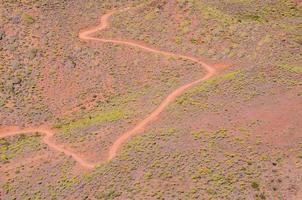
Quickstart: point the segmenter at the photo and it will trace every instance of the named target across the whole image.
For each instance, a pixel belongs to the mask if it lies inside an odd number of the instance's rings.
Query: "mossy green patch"
[[[195,1],[194,9],[195,9],[199,10],[206,19],[214,19],[220,22],[225,23],[231,24],[232,23],[236,21],[233,17],[227,14],[226,14],[221,10],[213,6],[207,5],[199,1]]]
[[[208,80],[202,84],[198,86],[191,89],[179,98],[176,101],[176,103],[181,105],[194,104],[194,100],[193,100],[192,96],[203,91],[206,91],[210,88],[208,87],[214,86],[224,81],[234,80],[238,76],[242,73],[241,72],[240,70],[237,70],[230,72],[216,77]]]
[[[63,132],[68,131],[74,129],[79,129],[95,124],[101,123],[103,122],[114,121],[125,118],[127,116],[125,112],[121,110],[114,110],[114,111],[102,113],[92,117],[92,116],[87,117],[76,120],[69,122],[55,125],[54,127],[63,131]]]
[[[246,15],[243,15],[241,18],[246,21],[250,21],[263,22],[264,20],[261,16],[254,14],[256,15],[250,14]]]
[[[35,22],[35,20],[30,14],[26,13],[22,13],[21,18],[22,16],[22,18],[26,23],[31,24]]]
[[[60,189],[64,190],[69,188],[73,186],[74,185],[78,184],[79,182],[78,178],[75,176],[73,177],[64,177],[60,180],[58,182]]]
[[[281,67],[281,68],[294,73],[302,73],[302,66],[295,66],[283,65],[278,66]]]
[[[14,158],[21,155],[22,154],[27,152],[40,150],[42,147],[40,143],[40,139],[41,139],[39,134],[35,134],[37,135],[30,136],[22,135],[16,136],[16,138],[12,138],[8,139],[4,138],[0,139],[0,164],[1,162],[5,163]]]
[[[241,74],[241,72],[240,70],[236,70],[231,72],[230,72],[216,77],[211,79],[210,79],[203,84],[197,87],[192,89],[190,92],[193,94],[194,94],[199,91],[202,91],[207,87],[218,84],[219,83],[225,81],[237,79],[235,78]]]

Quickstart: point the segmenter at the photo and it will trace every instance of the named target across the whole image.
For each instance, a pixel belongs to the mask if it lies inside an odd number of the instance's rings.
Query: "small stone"
[[[13,24],[17,24],[20,23],[21,19],[22,18],[18,15],[13,17],[12,16],[11,20]]]
[[[20,66],[21,65],[19,61],[18,60],[14,60],[11,62],[11,66],[15,69],[18,69]]]
[[[71,68],[75,68],[76,66],[75,60],[74,62],[72,59],[67,59],[69,60],[66,60],[64,64],[65,64],[66,67]]]
[[[0,107],[3,107],[5,104],[5,100],[0,98]]]
[[[38,49],[34,48],[30,49],[30,51],[28,53],[28,57],[31,59],[35,58],[38,52]]]
[[[21,84],[22,80],[18,77],[14,77],[16,78],[13,78],[12,82],[14,85],[18,85]]]
[[[0,40],[4,39],[5,35],[5,32],[4,31],[0,30]]]
[[[16,42],[18,38],[18,36],[16,35],[12,35],[14,36],[9,37],[9,43],[12,44]]]
[[[12,81],[8,81],[6,84],[6,90],[11,93],[14,91],[13,81],[12,83]]]

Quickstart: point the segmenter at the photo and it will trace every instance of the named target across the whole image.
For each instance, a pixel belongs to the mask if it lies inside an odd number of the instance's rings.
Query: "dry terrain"
[[[300,0],[131,0],[86,0],[0,0],[0,199],[154,199],[251,200],[302,200],[302,5]]]

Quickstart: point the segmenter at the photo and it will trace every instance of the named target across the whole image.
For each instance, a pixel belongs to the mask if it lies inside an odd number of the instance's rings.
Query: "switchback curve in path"
[[[90,35],[105,29],[109,26],[109,19],[116,11],[112,11],[102,16],[100,25],[80,32],[78,37],[83,40],[90,41],[94,41],[106,43],[111,43],[125,45],[142,49],[142,50],[158,54],[169,57],[183,58],[183,59],[192,61],[201,65],[207,72],[207,74],[199,79],[178,88],[168,95],[161,103],[152,113],[148,115],[141,121],[131,129],[127,131],[120,135],[114,143],[110,146],[108,154],[108,161],[115,157],[118,151],[123,144],[131,137],[143,131],[145,127],[153,121],[156,120],[159,115],[167,106],[188,89],[194,86],[199,83],[204,81],[216,74],[216,69],[200,59],[190,56],[179,54],[158,49],[144,45],[132,41],[112,39],[97,38]],[[129,10],[127,8],[120,11]]]
[[[0,128],[0,139],[3,138],[22,134],[35,133],[40,133],[44,134],[44,137],[42,138],[42,142],[47,145],[54,150],[63,153],[68,156],[72,157],[76,162],[84,168],[87,169],[92,169],[94,168],[94,164],[84,160],[78,155],[68,148],[63,145],[58,144],[53,141],[52,139],[55,133],[55,131],[54,130],[50,128],[45,126],[37,127],[19,128],[21,127],[9,126],[11,127],[6,127]]]
[[[200,64],[202,68],[206,70],[207,74],[199,79],[192,82],[184,85],[178,88],[168,95],[160,104],[155,110],[148,115],[141,121],[132,128],[121,134],[113,143],[110,147],[108,152],[107,161],[109,161],[114,158],[117,154],[122,145],[131,137],[140,133],[152,122],[157,119],[161,112],[164,111],[167,106],[188,89],[210,78],[216,74],[216,69],[210,65],[206,63],[200,59],[190,56],[175,53],[162,50],[144,45],[137,42],[119,39],[111,39],[99,38],[90,36],[95,33],[103,30],[109,27],[109,19],[114,13],[119,11],[111,11],[101,17],[101,21],[100,25],[80,31],[79,38],[86,41],[94,41],[98,42],[107,43],[117,44],[129,46],[141,49],[145,51],[162,55],[167,57],[171,57],[180,58],[194,62]],[[77,154],[63,145],[56,144],[52,139],[56,131],[48,127],[40,127],[30,127],[26,128],[12,127],[8,127],[0,128],[0,138],[23,134],[36,132],[43,133],[44,135],[42,142],[46,144],[53,149],[73,158],[78,164],[87,169],[92,169],[100,163],[91,163],[86,161]],[[120,10],[120,11],[124,11],[128,9],[128,8]]]

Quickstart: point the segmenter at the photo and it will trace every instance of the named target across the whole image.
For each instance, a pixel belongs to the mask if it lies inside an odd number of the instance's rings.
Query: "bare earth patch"
[[[201,0],[95,1],[66,1],[55,0],[51,1],[3,1],[0,6],[0,193],[0,199],[215,199],[277,199],[300,200],[302,196],[302,134],[302,100],[301,7],[299,1],[291,0],[236,1]]]

